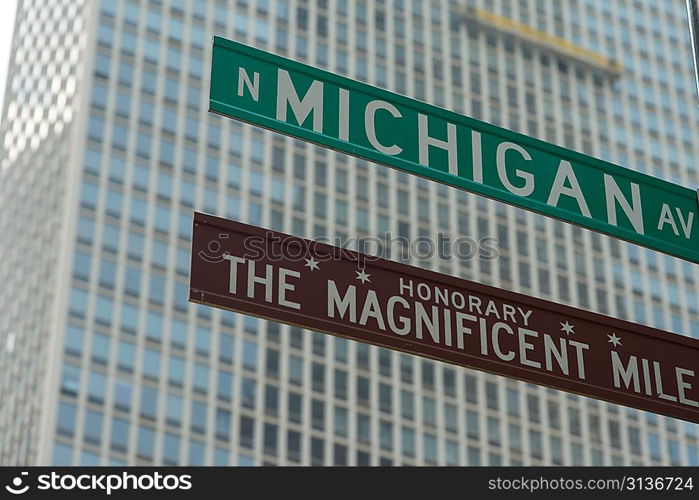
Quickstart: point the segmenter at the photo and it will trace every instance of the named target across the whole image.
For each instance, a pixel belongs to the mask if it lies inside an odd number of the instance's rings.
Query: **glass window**
[[[158,42],[147,36],[144,43],[143,54],[145,59],[155,64],[157,64],[159,57],[159,46]]]
[[[88,244],[92,242],[93,235],[94,231],[94,221],[92,218],[84,216],[80,216],[78,222],[78,226],[77,235],[79,240]]]
[[[415,432],[412,428],[406,427],[402,427],[401,431],[401,435],[402,451],[404,455],[411,456],[415,456]]]
[[[190,427],[193,432],[204,433],[206,427],[207,419],[207,405],[199,401],[192,401],[191,410]]]
[[[132,392],[132,383],[125,379],[119,378],[115,379],[114,392],[114,406],[119,409],[126,411],[129,411],[131,406]]]
[[[185,372],[186,367],[184,359],[180,357],[172,354],[169,358],[168,375],[168,383],[178,386],[183,386],[184,382],[184,378]]]
[[[160,352],[152,349],[147,348],[144,352],[143,363],[142,371],[145,376],[155,379],[159,378],[160,370]]]
[[[100,363],[107,363],[109,356],[109,348],[110,340],[107,336],[100,334],[94,334],[92,338],[92,357],[93,361]]]
[[[131,266],[127,266],[125,272],[125,280],[124,287],[126,293],[132,295],[137,296],[140,294],[141,284],[141,271],[137,268]]]
[[[203,365],[195,362],[194,369],[193,389],[198,392],[206,393],[208,389],[209,380],[209,370],[208,366]]]
[[[65,351],[79,356],[81,355],[83,349],[84,335],[84,329],[71,325],[69,325],[66,333],[65,340]]]
[[[142,199],[134,196],[131,200],[130,216],[131,220],[137,224],[142,225],[145,223],[145,219],[147,212],[147,205],[146,201]]]
[[[107,377],[102,373],[90,370],[89,377],[87,382],[88,386],[88,400],[91,402],[100,404],[103,402],[106,391]]]
[[[153,458],[153,452],[155,436],[155,432],[150,428],[143,426],[139,426],[138,436],[137,443],[137,447],[138,455],[144,458],[151,459]]]
[[[180,436],[169,433],[165,433],[163,444],[163,456],[165,464],[170,465],[175,465],[179,464],[180,442]]]
[[[289,360],[289,372],[290,381],[295,384],[301,385],[303,380],[303,363],[302,359],[296,356],[291,356]]]
[[[164,297],[165,293],[165,279],[161,276],[153,274],[150,277],[149,295],[149,299],[153,302],[159,304],[163,304]]]
[[[95,310],[96,308],[95,316],[97,321],[105,325],[110,325],[111,323],[113,307],[113,300],[107,296],[98,295],[97,297]]]
[[[437,461],[437,440],[435,435],[429,434],[424,434],[423,437],[424,454],[425,460],[429,462],[436,463]]]
[[[74,428],[76,417],[76,406],[71,404],[62,402],[59,405],[58,413],[57,432],[60,434],[68,436],[72,436],[74,432]]]
[[[140,412],[141,416],[153,419],[155,419],[157,415],[158,394],[157,390],[148,386],[143,386],[141,390]]]
[[[210,346],[210,338],[211,334],[209,330],[203,327],[197,327],[196,331],[195,342],[195,348],[197,353],[208,357]]]
[[[426,425],[432,426],[436,425],[436,405],[434,399],[429,397],[423,397],[423,420]]]
[[[213,466],[228,466],[230,458],[229,453],[227,449],[222,449],[218,447],[214,449],[214,461]]]
[[[84,439],[90,443],[99,444],[102,438],[102,414],[96,411],[88,410],[85,414],[84,431],[85,429]]]
[[[134,365],[134,359],[136,359],[136,347],[133,342],[129,342],[125,340],[119,340],[119,352],[117,360],[118,365],[120,370],[125,370],[130,372],[133,371]]]
[[[163,232],[168,232],[170,223],[170,211],[168,207],[157,204],[155,208],[154,224],[157,229]]]
[[[118,451],[126,452],[128,448],[129,436],[129,421],[119,418],[112,418],[111,437],[111,448]]]
[[[72,447],[58,442],[54,442],[52,465],[57,466],[68,466],[72,465]]]
[[[183,405],[182,398],[174,394],[168,393],[166,399],[166,423],[173,425],[180,425],[182,417],[182,413]]]
[[[80,367],[70,364],[64,364],[61,379],[61,393],[75,396],[78,394],[80,381]]]
[[[162,314],[152,311],[147,311],[146,330],[146,337],[151,340],[156,340],[154,341],[160,342],[162,338],[163,324],[163,318]]]
[[[244,377],[242,381],[241,397],[243,406],[249,408],[254,408],[255,404],[256,388],[256,381],[250,378]]]
[[[216,437],[218,439],[229,440],[230,436],[231,422],[231,415],[230,411],[221,408],[217,408],[216,413],[216,423],[215,421]]]
[[[89,281],[89,277],[91,264],[91,255],[80,251],[76,251],[74,255],[73,270],[73,276],[82,280]]]
[[[84,181],[82,185],[81,196],[81,205],[88,208],[95,208],[97,204],[98,196],[98,188],[96,184],[88,181]]]
[[[257,367],[258,346],[257,343],[249,341],[244,341],[243,348],[243,366],[247,369],[255,371]]]
[[[186,346],[187,336],[187,323],[177,319],[173,319],[170,330],[171,338],[171,344],[175,346],[184,348]]]
[[[466,416],[466,428],[468,437],[476,439],[480,439],[479,424],[479,417],[478,413],[471,411],[467,411]]]
[[[401,414],[403,418],[408,419],[412,419],[414,414],[414,397],[413,393],[402,389],[401,394]]]

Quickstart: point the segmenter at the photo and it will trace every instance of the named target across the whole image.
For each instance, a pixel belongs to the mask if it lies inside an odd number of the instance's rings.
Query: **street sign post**
[[[190,283],[190,301],[239,312],[426,357],[699,423],[699,341],[675,334],[398,263],[200,213],[194,213]]]
[[[699,264],[699,229],[697,195],[693,190],[437,107],[219,37],[214,37],[209,110],[343,152],[584,227],[694,262]]]

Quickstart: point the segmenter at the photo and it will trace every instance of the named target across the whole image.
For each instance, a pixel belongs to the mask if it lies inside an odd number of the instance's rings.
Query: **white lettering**
[[[496,156],[497,171],[500,179],[506,189],[512,193],[521,196],[529,196],[533,191],[535,186],[534,177],[531,173],[516,169],[514,174],[518,177],[525,180],[524,186],[518,188],[509,180],[506,169],[506,154],[508,150],[515,150],[527,161],[531,161],[531,157],[527,151],[522,147],[514,143],[508,142],[503,142],[498,145]]]
[[[661,210],[660,218],[657,229],[662,231],[666,223],[670,225],[673,231],[676,236],[679,236],[679,232],[671,211],[669,205],[666,203],[664,203]]]
[[[699,402],[694,400],[688,399],[686,396],[685,390],[691,390],[692,384],[684,380],[683,376],[687,375],[691,377],[695,377],[695,372],[692,370],[684,369],[676,366],[676,376],[678,388],[679,402],[690,406],[699,407]]]
[[[230,293],[235,294],[237,293],[237,265],[245,262],[245,259],[228,254],[224,254],[223,258],[228,260],[231,262],[230,267],[229,290]]]
[[[338,135],[340,140],[349,141],[349,118],[350,114],[349,109],[349,91],[345,89],[339,88],[339,98]]]
[[[254,298],[255,294],[255,284],[262,284],[265,289],[265,302],[272,302],[273,290],[273,267],[270,263],[265,265],[265,277],[259,277],[255,275],[256,262],[248,259],[248,275],[247,298]]]
[[[609,224],[617,226],[616,201],[622,209],[637,233],[644,234],[643,218],[639,184],[634,183],[630,183],[632,195],[633,209],[621,191],[614,178],[608,174],[604,174],[604,178],[606,205]]]
[[[555,358],[562,373],[569,376],[568,358],[565,338],[559,338],[559,349],[550,335],[544,334],[545,362],[546,370],[553,371],[553,366],[552,359]]]
[[[534,344],[527,342],[526,337],[529,336],[534,337],[538,337],[538,332],[520,327],[518,328],[519,340],[519,350],[520,360],[521,364],[532,367],[536,368],[540,368],[542,363],[528,359],[527,358],[527,350],[534,350]]]
[[[616,351],[611,351],[612,368],[613,370],[614,386],[617,388],[621,388],[621,381],[622,379],[626,388],[629,388],[633,382],[633,390],[638,393],[640,390],[640,386],[637,360],[636,356],[630,356],[628,364],[625,369],[618,354]]]
[[[300,277],[300,273],[296,271],[284,268],[280,268],[279,271],[278,296],[278,303],[282,306],[288,307],[297,310],[301,308],[301,304],[288,300],[286,297],[286,291],[295,291],[295,285],[286,282],[287,276],[298,278]]]
[[[578,376],[581,380],[585,380],[584,350],[588,350],[590,345],[571,340],[568,340],[568,344],[576,349],[577,366],[578,370]]]
[[[401,320],[401,327],[397,327],[395,320],[395,314],[394,310],[396,303],[400,303],[405,309],[409,309],[409,304],[405,299],[399,296],[393,296],[388,299],[387,306],[388,323],[391,331],[399,335],[407,335],[410,331],[411,323],[409,319],[402,316],[397,318]]]
[[[572,197],[577,201],[581,214],[587,217],[592,217],[581,188],[570,163],[565,160],[561,160],[558,169],[547,203],[552,206],[557,207],[559,199],[561,194]],[[565,186],[566,180],[571,187]]]
[[[425,114],[418,113],[418,135],[419,157],[419,163],[429,167],[429,145],[448,151],[448,157],[449,173],[453,175],[458,175],[457,143],[456,132],[456,126],[451,123],[447,123],[447,141],[439,140],[428,135],[428,118]]]
[[[483,184],[483,172],[482,155],[481,134],[474,130],[471,132],[472,146],[472,153],[473,175],[473,181],[479,183]]]
[[[367,104],[365,111],[365,128],[368,140],[375,149],[387,155],[396,155],[402,152],[402,148],[394,144],[390,146],[386,146],[380,143],[376,135],[376,130],[375,115],[378,109],[382,109],[387,111],[395,118],[400,118],[402,115],[395,106],[387,102],[379,100],[373,100]]]
[[[661,368],[660,363],[656,361],[653,361],[658,396],[660,399],[664,399],[670,401],[677,402],[677,397],[663,393],[663,386],[662,381]]]
[[[278,69],[276,119],[287,122],[287,103],[291,106],[294,115],[299,125],[302,125],[310,113],[313,112],[313,131],[323,133],[323,82],[316,80],[313,81],[303,99],[300,99],[292,82],[289,74],[286,70]]]
[[[439,308],[436,306],[432,306],[432,318],[429,317],[425,308],[420,302],[415,302],[416,320],[416,338],[421,339],[423,338],[422,329],[423,324],[426,326],[434,342],[438,344],[440,343],[439,330]]]
[[[335,310],[336,308],[342,320],[349,309],[349,321],[356,324],[356,287],[353,285],[349,285],[347,290],[341,299],[335,283],[333,280],[328,280],[328,306],[327,311],[328,317],[333,318],[335,317]]]
[[[501,360],[506,361],[510,361],[515,358],[515,353],[512,351],[508,351],[507,353],[503,353],[501,349],[499,339],[499,335],[501,330],[505,330],[509,335],[514,335],[513,331],[506,323],[498,322],[493,325],[492,332],[492,341],[493,349],[495,353]]]
[[[253,80],[252,82],[245,68],[241,67],[239,69],[237,95],[243,98],[245,86],[247,88],[254,101],[258,102],[259,98],[259,86],[260,76],[258,72],[253,72]]]

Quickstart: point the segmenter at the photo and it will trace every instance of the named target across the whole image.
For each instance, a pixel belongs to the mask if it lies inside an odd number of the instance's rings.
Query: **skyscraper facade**
[[[392,236],[409,238],[497,237],[497,257],[417,259],[388,244],[390,258],[699,338],[698,266],[206,112],[212,35],[221,35],[682,184],[696,188],[699,124],[684,3],[643,0],[604,1],[308,0],[20,0],[0,140],[0,395],[0,460],[3,464],[380,465],[536,465],[699,464],[699,437],[696,425],[305,330],[187,303],[192,210],[202,211],[306,237]]]

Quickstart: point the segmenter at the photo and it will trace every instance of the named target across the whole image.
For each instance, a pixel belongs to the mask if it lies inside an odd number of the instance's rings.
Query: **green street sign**
[[[214,37],[210,99],[211,111],[494,199],[584,227],[699,264],[698,200],[695,191],[589,156],[334,74],[229,40]]]

